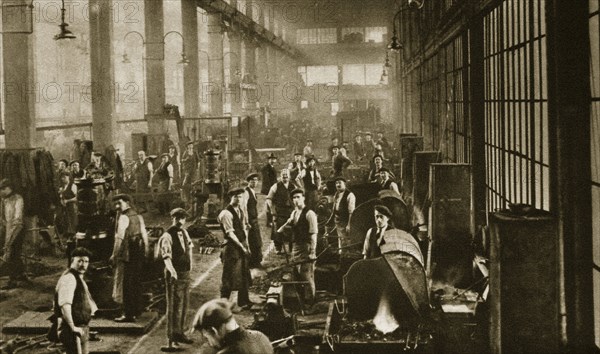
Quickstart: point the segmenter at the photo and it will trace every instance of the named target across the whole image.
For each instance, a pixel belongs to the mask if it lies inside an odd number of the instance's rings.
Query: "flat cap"
[[[385,205],[379,204],[377,205],[375,205],[374,210],[390,218],[392,217],[392,213],[389,208],[388,209]]]
[[[228,197],[231,197],[236,195],[243,194],[245,192],[243,188],[238,188],[240,187],[229,190],[228,194],[227,192]]]
[[[297,194],[300,194],[305,195],[305,191],[303,189],[297,188],[295,189],[290,193],[290,197],[292,197]]]
[[[86,248],[84,247],[76,247],[71,253],[71,257],[88,257],[88,258],[92,256],[92,252]]]
[[[341,181],[343,181],[345,184],[347,181],[344,177],[340,176],[338,178],[337,176],[334,180],[334,182]]]
[[[387,168],[383,167],[379,170],[380,174],[382,172],[386,172],[391,174],[390,170]]]
[[[60,159],[59,162],[63,162],[66,164],[64,165],[69,165],[69,164],[68,160],[64,159]]]
[[[163,153],[159,156],[162,158],[163,157],[169,157],[170,159],[170,155],[167,153]]]
[[[252,173],[248,175],[247,174],[246,181],[249,181],[255,178],[259,178],[260,177],[258,173]]]
[[[275,153],[271,153],[267,158],[268,159],[277,159],[277,157],[273,154]]]
[[[306,164],[307,164],[312,161],[318,162],[317,161],[314,157],[308,157],[306,160]]]
[[[381,158],[383,161],[383,157],[381,155],[377,154],[373,156],[373,161],[377,158]]]
[[[176,208],[170,211],[170,216],[173,217],[189,217],[189,215],[187,211],[185,209],[181,208]]]
[[[228,322],[233,316],[232,310],[233,304],[226,300],[222,299],[213,299],[203,304],[198,311],[194,320],[194,328],[198,330],[207,329],[212,327],[214,328],[218,328],[223,324]]]
[[[122,200],[128,203],[131,203],[132,199],[131,198],[128,194],[119,194],[114,196],[113,195],[112,201],[115,202],[119,200]]]
[[[293,155],[296,156],[301,156],[304,154],[300,152],[297,152]]]

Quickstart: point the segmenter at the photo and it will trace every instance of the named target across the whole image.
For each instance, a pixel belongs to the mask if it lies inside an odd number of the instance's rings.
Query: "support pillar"
[[[148,148],[148,154],[156,154],[162,152],[162,143],[164,135],[167,131],[167,123],[164,114],[164,106],[166,102],[165,93],[164,50],[164,19],[163,2],[154,0],[144,0],[146,61],[146,81],[147,109],[146,118],[148,125],[148,133],[149,137]]]
[[[220,13],[208,13],[208,37],[209,57],[208,61],[209,71],[209,81],[204,94],[208,96],[210,104],[210,116],[223,116],[223,84],[224,80],[223,65],[223,37],[222,22]]]
[[[112,0],[89,0],[89,7],[90,49],[91,71],[92,105],[92,127],[94,146],[95,151],[103,152],[108,146],[112,145],[115,137],[116,127],[114,93],[114,76],[112,40],[113,36],[112,23]]]
[[[186,50],[186,53],[189,63],[184,69],[184,116],[188,118],[200,117],[200,85],[198,47],[198,28],[197,5],[195,0],[181,0],[182,24],[182,33]]]
[[[562,246],[562,269],[564,273],[564,302],[566,313],[565,320],[567,347],[563,352],[580,353],[598,351],[594,344],[594,311],[593,256],[593,235],[592,222],[597,215],[592,215],[591,176],[590,95],[590,65],[589,6],[587,1],[550,0],[545,2],[547,18],[549,120],[548,124],[551,174],[551,190],[550,209],[558,218],[558,233]]]
[[[5,117],[5,141],[7,149],[26,149],[34,147],[36,129],[35,108],[37,89],[34,85],[35,79],[34,75],[33,28],[32,8],[28,7],[29,1],[23,0],[16,0],[12,1],[3,1],[2,5],[3,13],[2,53],[3,57],[4,79],[3,86]]]
[[[231,108],[231,116],[240,116],[242,113],[242,106],[241,77],[242,74],[241,69],[241,53],[242,43],[240,34],[235,28],[228,32],[229,42],[229,53],[230,75],[230,86],[227,90],[230,96]]]

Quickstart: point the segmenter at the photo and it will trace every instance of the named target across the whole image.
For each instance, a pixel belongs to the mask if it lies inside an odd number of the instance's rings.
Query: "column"
[[[223,83],[224,79],[223,68],[223,34],[221,17],[221,13],[208,13],[208,33],[209,59],[208,63],[209,69],[209,82],[205,90],[204,95],[208,95],[210,104],[210,116],[223,116]]]
[[[149,0],[144,0],[145,29],[146,73],[145,87],[147,99],[147,109],[146,118],[148,125],[148,134],[149,138],[148,147],[148,153],[155,154],[162,152],[162,142],[167,131],[167,123],[163,112],[166,101],[165,94],[164,51],[164,24],[163,1]]]
[[[230,86],[228,90],[230,96],[231,108],[231,116],[237,116],[241,115],[241,107],[242,97],[240,84],[241,82],[241,49],[242,47],[241,36],[237,29],[234,28],[228,32],[229,42],[229,54],[228,52],[230,63]]]
[[[245,83],[256,83],[256,44],[253,35],[248,35],[244,37],[243,43],[245,50],[245,55],[244,59],[245,65],[245,70],[244,77],[248,78]],[[245,104],[245,114],[254,114],[256,107],[256,90],[246,90],[243,96]],[[253,0],[247,0],[246,5],[246,17],[253,18],[255,10],[256,4]]]
[[[189,63],[184,69],[184,101],[185,109],[184,116],[188,118],[195,117],[199,117],[200,113],[199,98],[200,100],[200,87],[198,41],[198,28],[197,5],[195,0],[181,0],[182,24],[182,34],[184,38],[186,53]]]
[[[34,73],[34,63],[32,27],[32,9],[28,7],[29,1],[23,0],[3,1],[3,34],[2,32],[4,80],[3,94],[5,114],[5,141],[7,149],[26,149],[34,147],[36,129],[35,124],[35,109],[36,91]],[[52,34],[48,34],[50,40]]]
[[[112,35],[112,0],[89,0],[89,7],[90,49],[91,71],[92,105],[92,127],[94,146],[95,151],[103,152],[105,148],[112,144],[115,137],[116,128],[114,94],[114,77]]]
[[[590,69],[589,10],[587,1],[554,0],[545,2],[547,19],[549,122],[548,122],[551,173],[550,182],[550,204],[551,210],[558,220],[559,238],[562,245],[562,264],[564,275],[564,304],[566,311],[566,327],[567,347],[564,352],[581,353],[594,351],[594,315],[592,309],[594,305],[593,260],[593,222],[597,215],[592,215],[591,181],[591,158],[592,154],[590,128]]]

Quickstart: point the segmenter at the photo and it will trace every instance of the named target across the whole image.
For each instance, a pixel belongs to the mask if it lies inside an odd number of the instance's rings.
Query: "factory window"
[[[463,56],[463,46],[469,43],[463,43],[465,37],[459,36],[442,49],[442,65],[444,65],[444,70],[445,76],[444,80],[445,84],[442,88],[444,101],[442,100],[440,108],[441,112],[442,124],[439,134],[443,137],[440,143],[440,149],[446,158],[457,163],[468,163],[470,160],[470,133],[468,116],[465,111],[464,89],[468,83],[463,76],[468,69],[465,65],[464,59],[469,60]]]
[[[329,86],[333,85],[334,86],[338,85],[338,66],[298,66],[298,72],[302,78],[303,81],[306,86],[311,86],[317,84],[327,85]]]
[[[381,43],[385,41],[386,39],[387,31],[387,27],[367,27],[365,30],[365,42],[376,43]]]
[[[341,32],[342,40],[343,43],[360,43],[364,42],[365,34],[365,28],[363,27],[354,27],[350,28],[342,28]]]
[[[298,29],[296,33],[297,33],[297,44],[328,44],[337,43],[337,28],[312,28],[310,29]]]
[[[548,116],[546,54],[546,38],[544,0],[529,0],[527,1],[505,1],[486,15],[484,21],[485,109],[485,122],[486,126],[485,141],[487,168],[488,209],[493,210],[506,207],[508,203],[524,203],[533,205],[540,209],[549,210]]]
[[[349,64],[342,67],[343,75],[342,80],[344,85],[377,85],[379,84],[382,72],[382,64]]]
[[[600,10],[598,0],[588,2],[590,5],[590,20],[589,24],[591,53],[590,60],[591,82],[591,94],[592,98],[591,107],[591,125],[590,129],[591,145],[591,175],[592,203],[592,215],[600,216],[600,40],[599,36],[600,30]],[[596,346],[600,347],[600,218],[594,216],[593,225],[593,274],[594,298],[595,330],[595,340]]]

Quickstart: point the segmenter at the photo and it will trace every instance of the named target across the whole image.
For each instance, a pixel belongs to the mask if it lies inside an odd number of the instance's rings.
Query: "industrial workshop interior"
[[[514,353],[600,353],[600,1],[591,0],[1,0],[0,79],[0,353],[82,354],[219,353],[259,354]]]

